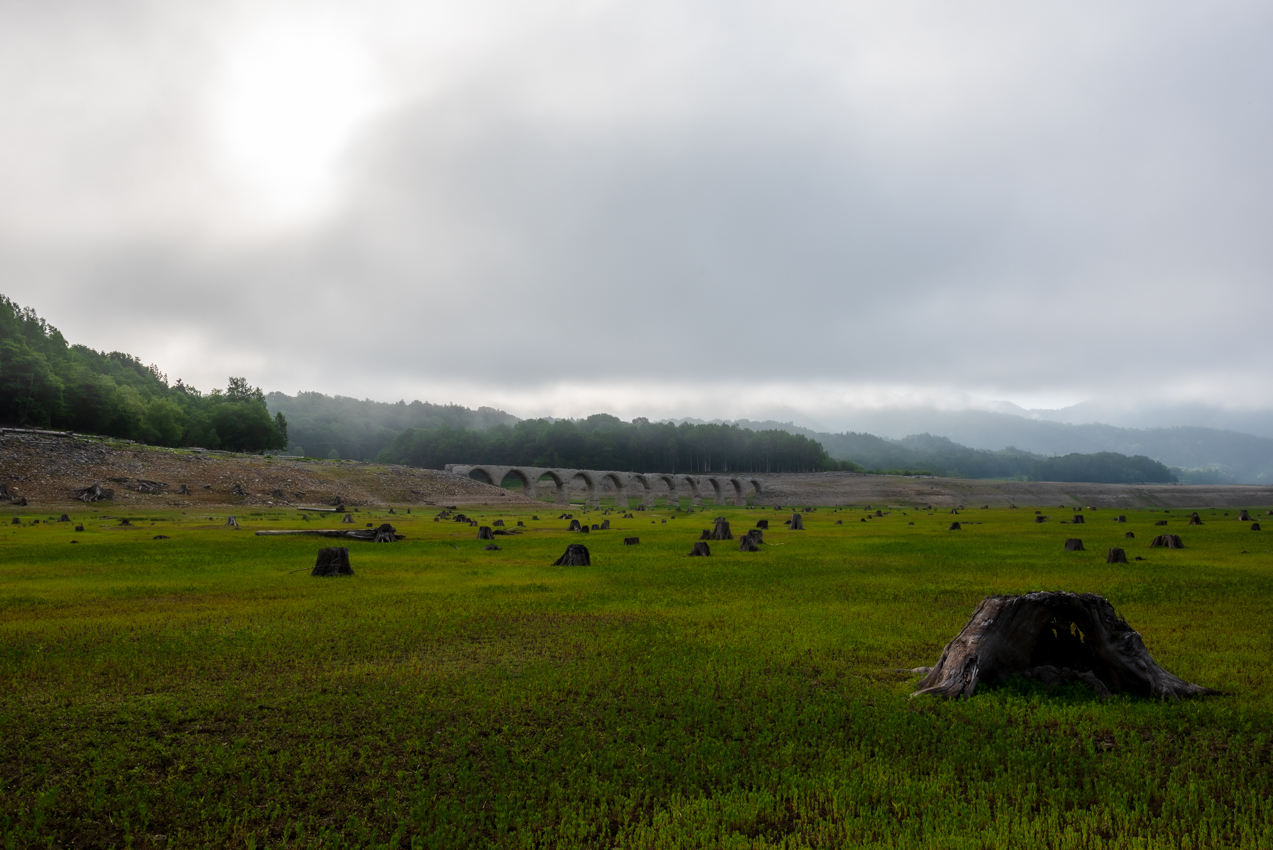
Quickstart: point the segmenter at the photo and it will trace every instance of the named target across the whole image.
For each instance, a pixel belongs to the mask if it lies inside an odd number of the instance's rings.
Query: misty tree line
[[[0,294],[0,422],[15,426],[61,429],[124,438],[156,445],[251,451],[286,448],[288,439],[286,418],[281,414],[271,417],[261,390],[250,386],[244,378],[230,378],[227,389],[204,394],[178,381],[174,386],[155,365],[145,366],[137,357],[119,352],[101,353],[82,345],[69,345],[60,332],[28,308],[22,308]]]
[[[833,461],[818,441],[779,430],[753,431],[733,425],[653,423],[641,417],[629,423],[607,414],[596,414],[580,421],[535,419],[478,430],[442,424],[427,428],[406,429],[375,460],[438,469],[449,463],[476,463],[620,470],[638,472],[810,472],[858,468],[853,464]]]

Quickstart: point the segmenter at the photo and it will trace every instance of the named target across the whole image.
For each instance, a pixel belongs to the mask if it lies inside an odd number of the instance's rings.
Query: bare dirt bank
[[[115,491],[111,504],[159,508],[205,505],[324,506],[338,500],[349,506],[429,505],[502,503],[531,504],[523,496],[464,477],[440,471],[346,461],[324,461],[152,447],[102,439],[0,431],[0,481],[14,497],[24,497],[34,506],[74,503],[73,491],[98,483]],[[145,481],[165,485],[156,492],[144,492]],[[190,495],[177,495],[182,484]],[[236,495],[235,484],[247,495]]]
[[[756,503],[770,505],[841,505],[891,504],[917,506],[954,507],[959,505],[1034,506],[1157,508],[1205,507],[1248,507],[1273,505],[1273,486],[1231,485],[1131,485],[1049,482],[1023,482],[970,479],[922,478],[843,473],[765,475],[766,491]]]

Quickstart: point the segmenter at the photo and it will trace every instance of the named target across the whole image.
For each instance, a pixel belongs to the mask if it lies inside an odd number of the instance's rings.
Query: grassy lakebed
[[[434,509],[356,512],[359,525],[391,521],[407,539],[392,545],[350,542],[354,577],[310,578],[320,537],[255,537],[261,529],[338,527],[337,518],[258,508],[227,528],[224,513],[137,512],[121,527],[119,508],[71,510],[72,523],[49,522],[48,510],[7,509],[0,514],[0,823],[7,847],[785,847],[1273,847],[1273,698],[1273,529],[1255,533],[1230,510],[1202,510],[1203,526],[1185,526],[1188,511],[1100,510],[1073,526],[1067,509],[1036,525],[1033,510],[971,509],[951,514],[896,507],[863,523],[863,507],[805,513],[805,531],[785,530],[786,512],[709,507],[702,513],[640,512],[589,535],[567,532],[560,505],[529,510],[461,509],[484,524],[525,522],[525,534],[495,538],[502,551],[485,551],[474,527],[433,519]],[[1078,684],[1052,690],[1017,682],[955,702],[909,697],[918,676],[897,670],[932,664],[984,595],[1043,589],[1100,593],[1142,634],[1151,653],[1169,671],[1225,694],[1176,704],[1126,697],[1102,701]],[[712,558],[684,557],[715,514],[730,518],[736,536],[762,518],[771,521],[760,553],[740,553],[736,541],[712,542]],[[591,567],[548,566],[574,541],[590,547]],[[1149,549],[1159,530],[1182,535],[1184,550]],[[1105,565],[1110,545],[1143,560]],[[600,524],[602,513],[573,506],[574,517]],[[1066,537],[1083,538],[1087,552],[1062,552]]]

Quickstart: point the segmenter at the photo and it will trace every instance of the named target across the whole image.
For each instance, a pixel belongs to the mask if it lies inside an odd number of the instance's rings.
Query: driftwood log
[[[1083,544],[1081,539],[1074,538],[1070,538],[1065,541],[1064,547],[1064,551],[1085,551]]]
[[[101,483],[96,483],[88,487],[75,491],[74,496],[76,499],[85,503],[93,503],[104,500],[113,500],[114,490],[102,487]]]
[[[689,554],[689,556],[711,556],[710,546],[706,542],[700,541],[695,543],[692,550]]]
[[[313,530],[263,530],[255,532],[255,536],[290,536],[299,535],[312,536],[369,542],[376,542],[379,529],[338,530],[334,529],[317,529]],[[405,539],[405,535],[397,534],[395,529],[393,536],[395,542]]]
[[[1168,534],[1162,534],[1154,538],[1150,545],[1150,548],[1157,548],[1180,549],[1185,548],[1178,535]]]
[[[1106,564],[1123,563],[1128,563],[1125,551],[1120,548],[1109,548],[1107,553]]]
[[[352,577],[353,573],[350,564],[348,547],[330,547],[319,550],[316,564],[311,573],[312,577],[332,577],[348,575]]]
[[[1123,693],[1170,700],[1218,692],[1186,682],[1160,667],[1149,654],[1140,635],[1118,616],[1110,603],[1099,595],[1062,592],[1036,592],[1027,594],[988,597],[981,602],[962,631],[946,645],[936,666],[919,682],[914,695],[929,694],[951,698],[972,696],[979,684],[995,685],[1014,675],[1058,681],[1068,678],[1084,681],[1100,694]]]
[[[640,542],[638,537],[624,537],[624,545],[639,545]]]
[[[790,523],[790,530],[804,530],[804,527],[802,519],[799,513],[793,513]]]
[[[565,553],[558,560],[554,562],[553,566],[590,566],[590,555],[588,549],[581,544],[571,544],[567,546]]]

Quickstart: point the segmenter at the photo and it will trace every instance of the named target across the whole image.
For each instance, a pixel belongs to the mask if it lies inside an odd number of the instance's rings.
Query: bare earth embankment
[[[528,503],[522,496],[467,478],[440,471],[346,461],[325,461],[152,447],[102,439],[26,434],[0,431],[0,481],[15,498],[26,498],[33,506],[74,503],[74,491],[97,483],[114,491],[112,504],[159,508],[196,505],[323,506],[339,501],[349,507],[424,504]],[[155,492],[146,492],[149,483],[164,485]],[[177,495],[184,484],[190,495]],[[237,484],[246,495],[234,493]]]

